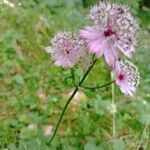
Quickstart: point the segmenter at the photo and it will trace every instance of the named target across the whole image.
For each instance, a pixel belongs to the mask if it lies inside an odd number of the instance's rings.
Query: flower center
[[[119,8],[117,9],[119,14],[123,14],[124,12],[125,11],[121,8]]]
[[[114,30],[113,32],[110,28],[104,31],[104,36],[107,37],[111,36],[111,35],[115,34]]]
[[[70,50],[72,45],[71,44],[70,42],[66,41],[63,43],[63,46],[65,50],[66,54],[70,54]]]
[[[120,79],[118,80],[122,80],[120,81],[124,80],[124,74],[120,74],[118,78]]]
[[[69,54],[70,53],[69,50],[66,49],[66,53]]]

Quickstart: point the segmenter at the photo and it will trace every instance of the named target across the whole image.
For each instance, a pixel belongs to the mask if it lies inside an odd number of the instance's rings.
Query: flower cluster
[[[116,4],[112,4],[108,2],[100,2],[99,4],[92,7],[90,11],[88,16],[91,21],[91,26],[87,26],[80,30],[79,35],[73,35],[72,33],[64,31],[58,33],[51,41],[51,46],[44,49],[49,53],[51,53],[52,59],[57,66],[66,67],[72,67],[82,60],[87,60],[83,58],[88,58],[87,52],[95,55],[97,59],[102,56],[104,56],[105,61],[108,66],[112,69],[115,74],[115,79],[116,83],[120,88],[123,93],[131,96],[135,91],[139,83],[139,73],[137,67],[130,62],[122,60],[122,55],[123,55],[130,59],[134,52],[137,41],[136,42],[138,28],[139,30],[138,24],[129,11],[129,8],[123,5]]]
[[[100,4],[95,6],[90,10],[89,17],[92,21],[93,22],[93,26],[88,26],[81,30],[80,33],[81,37],[82,37],[86,40],[88,45],[87,46],[90,53],[95,53],[97,57],[104,55],[106,63],[112,68],[115,63],[115,61],[119,59],[121,56],[121,52],[125,55],[130,58],[132,55],[134,51],[134,47],[136,44],[136,36],[138,28],[138,24],[129,12],[127,7],[120,5],[116,4],[112,4],[105,2],[101,2]]]
[[[60,66],[65,68],[70,67],[70,68],[74,66],[80,59],[82,59],[86,53],[85,44],[84,40],[83,40],[78,36],[66,31],[61,31],[57,33],[51,41],[51,45],[50,47],[46,47],[45,50],[49,53],[51,53],[52,59],[55,63],[55,65]]]
[[[122,92],[131,96],[132,96],[134,91],[135,91],[137,86],[139,85],[139,81],[140,77],[137,67],[129,61],[126,60],[125,62],[121,61],[116,61],[115,70],[115,79],[117,84],[120,88]]]

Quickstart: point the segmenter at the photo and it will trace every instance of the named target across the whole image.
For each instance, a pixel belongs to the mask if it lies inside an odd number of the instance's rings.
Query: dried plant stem
[[[113,150],[115,150],[115,146],[116,132],[116,113],[115,115],[116,111],[115,108],[116,110],[115,99],[115,87],[113,82],[112,84],[112,116],[113,130],[113,134],[112,132],[113,136],[112,134],[113,144]],[[112,71],[111,73],[111,79],[113,80],[114,79],[114,75]]]
[[[140,146],[142,146],[142,143],[143,141],[146,140],[146,144],[144,144],[144,150],[146,150],[147,149],[147,146],[149,141],[149,137],[150,135],[149,135],[149,130],[148,129],[150,124],[150,116],[148,118],[144,128],[144,127],[142,135],[137,147],[137,149],[136,150],[139,150]],[[144,139],[144,135],[147,134],[148,136],[147,136],[147,140],[146,139]],[[148,130],[148,131],[147,130]]]

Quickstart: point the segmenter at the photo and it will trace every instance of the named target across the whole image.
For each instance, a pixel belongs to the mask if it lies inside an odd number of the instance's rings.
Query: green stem
[[[65,112],[69,104],[77,92],[78,92],[79,88],[82,84],[89,73],[93,67],[97,60],[96,58],[93,62],[93,63],[88,69],[81,80],[80,79],[79,85],[75,88],[73,92],[67,101],[67,102],[64,107],[58,122],[55,129],[53,134],[50,140],[50,145],[55,136],[59,126],[63,118]]]
[[[71,68],[71,75],[74,83],[75,79],[75,75],[74,70],[75,69]]]
[[[112,112],[113,126],[113,137],[112,135],[113,141],[113,150],[115,150],[115,146],[116,132],[116,114],[114,113],[117,113],[113,110]],[[114,107],[116,106],[115,101],[115,87],[113,82],[112,85],[112,107]],[[114,79],[114,74],[115,73],[111,72],[111,79]],[[113,109],[115,108],[111,108]]]
[[[59,120],[57,124],[53,134],[50,140],[50,144],[51,143],[56,134],[58,128],[61,122],[65,112],[69,104],[77,92],[78,91],[78,87],[76,87],[72,94],[69,98],[67,102],[64,107]]]
[[[80,87],[91,90],[99,89],[107,86],[115,82],[113,81],[115,80],[111,81],[103,85],[93,87],[85,86],[80,86]]]

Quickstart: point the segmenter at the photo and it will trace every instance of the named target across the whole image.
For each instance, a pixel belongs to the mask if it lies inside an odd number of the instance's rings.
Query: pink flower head
[[[123,62],[121,61],[116,61],[115,70],[115,79],[116,83],[120,88],[121,92],[127,95],[133,96],[134,91],[135,93],[136,88],[139,84],[140,75],[139,74],[137,67],[135,65],[128,61]]]
[[[127,7],[126,7],[122,5],[115,4],[111,4],[107,2],[101,2],[100,4],[95,6],[91,8],[89,16],[89,18],[93,21],[94,25],[90,27],[86,27],[82,30],[80,32],[80,36],[85,39],[86,39],[88,45],[88,49],[90,53],[95,53],[97,57],[104,55],[106,63],[111,66],[115,63],[115,60],[119,58],[121,53],[121,52],[130,58],[134,50],[134,46],[136,45],[136,36],[138,28],[138,24],[137,23],[129,12]]]
[[[78,59],[82,58],[85,54],[86,53],[85,46],[85,42],[77,36],[76,36],[69,32],[63,31],[65,32],[58,32],[51,41],[51,46],[44,49],[49,53],[51,53],[52,59],[55,63],[55,65],[65,67],[63,68],[72,67],[80,60]]]

